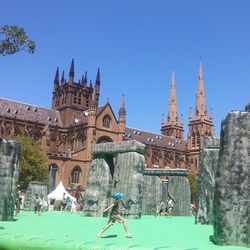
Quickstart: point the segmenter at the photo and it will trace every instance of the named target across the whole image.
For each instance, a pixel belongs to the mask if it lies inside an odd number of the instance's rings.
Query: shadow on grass
[[[115,234],[113,235],[102,236],[101,238],[114,238],[118,236]]]

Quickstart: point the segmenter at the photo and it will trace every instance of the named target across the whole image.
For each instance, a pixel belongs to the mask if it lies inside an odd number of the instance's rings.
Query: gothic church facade
[[[99,105],[99,101],[101,82],[99,68],[94,84],[88,80],[87,71],[79,82],[75,82],[74,61],[72,59],[68,80],[66,80],[63,71],[60,78],[58,67],[55,74],[51,109],[0,98],[0,137],[10,139],[18,135],[25,135],[42,142],[42,147],[49,160],[50,187],[52,191],[61,180],[66,188],[72,189],[85,190],[89,167],[92,160],[91,147],[97,143],[113,142],[127,140],[136,140],[145,144],[146,148],[145,152],[146,164],[148,168],[189,168],[193,173],[197,173],[199,168],[199,156],[203,146],[204,136],[214,136],[213,119],[211,114],[208,118],[206,103],[202,64],[200,66],[196,99],[196,109],[194,115],[190,110],[187,140],[184,140],[184,128],[183,119],[178,117],[175,79],[174,72],[172,76],[167,119],[162,118],[161,127],[161,133],[157,134],[131,128],[126,126],[126,113],[124,97],[122,98],[118,116],[115,115],[109,102],[104,105]]]

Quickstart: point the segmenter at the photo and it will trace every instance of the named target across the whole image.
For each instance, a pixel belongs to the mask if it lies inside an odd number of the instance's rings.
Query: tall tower
[[[204,136],[214,136],[214,131],[213,118],[211,113],[209,117],[208,116],[206,102],[206,96],[204,84],[203,69],[202,63],[200,62],[199,70],[198,85],[196,93],[196,104],[195,113],[193,116],[191,108],[189,115],[189,129],[187,141],[187,147],[190,165],[190,168],[193,173],[198,173],[199,167],[199,160],[200,154],[204,146]]]
[[[96,132],[96,119],[97,109],[96,92],[96,88],[94,88],[94,89],[90,105],[90,107],[88,115],[88,125],[87,129],[86,148],[86,160],[90,162],[92,159],[92,147],[94,143],[95,145],[96,140],[96,136],[95,138]]]
[[[119,141],[122,141],[124,139],[126,124],[126,111],[125,107],[124,94],[122,97],[122,101],[121,106],[119,110],[119,115],[118,124],[119,128],[118,126],[119,132]]]
[[[169,136],[180,139],[183,139],[184,129],[183,121],[179,122],[177,108],[176,88],[175,81],[175,76],[174,72],[172,72],[172,76],[170,94],[169,101],[168,114],[167,118],[166,123],[162,119],[161,126],[161,131],[163,135]]]
[[[59,69],[57,68],[54,81],[54,85],[52,101],[52,109],[60,111],[60,114],[64,127],[69,127],[74,124],[75,119],[76,119],[80,116],[82,112],[89,109],[92,95],[93,89],[91,82],[88,86],[87,73],[86,71],[81,81],[75,82],[74,60],[73,58],[70,67],[69,76],[69,80],[67,81],[64,76],[64,70],[62,74],[61,81],[59,83]],[[99,96],[100,90],[100,72],[98,68],[98,70],[95,84],[96,92],[96,100],[98,105]]]

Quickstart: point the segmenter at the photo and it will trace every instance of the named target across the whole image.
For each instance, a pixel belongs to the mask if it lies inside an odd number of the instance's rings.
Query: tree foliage
[[[197,187],[197,178],[196,174],[191,173],[188,175],[188,179],[190,184],[191,198],[191,202],[192,202],[196,201]]]
[[[14,26],[5,25],[1,27],[0,28],[0,55],[10,55],[20,51],[27,51],[30,53],[34,53],[35,49],[35,42],[29,39],[24,29],[20,27],[14,25]]]
[[[37,141],[33,141],[31,138],[23,136],[18,136],[14,139],[21,143],[21,159],[19,179],[20,188],[26,190],[30,181],[39,181],[48,183],[49,179],[48,165],[48,161],[47,157],[42,150],[41,146],[41,142]]]

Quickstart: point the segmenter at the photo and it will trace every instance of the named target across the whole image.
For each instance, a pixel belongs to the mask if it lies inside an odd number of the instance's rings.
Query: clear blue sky
[[[65,69],[67,78],[69,70],[71,59],[75,58],[75,78],[79,80],[86,69],[90,79],[95,80],[97,68],[101,68],[101,90],[100,105],[105,104],[108,97],[117,117],[122,95],[124,93],[127,113],[127,126],[153,132],[160,133],[161,113],[167,114],[170,87],[171,73],[173,66],[176,74],[176,85],[178,105],[178,113],[184,115],[185,126],[187,126],[189,107],[195,108],[195,96],[198,80],[198,69],[201,56],[204,68],[204,79],[207,98],[207,107],[213,109],[215,129],[219,136],[221,121],[230,110],[243,110],[250,99],[250,1],[246,0],[139,0],[98,0],[77,0],[73,1],[53,0],[36,1],[32,0],[1,0],[0,26],[7,24],[22,26],[27,32],[30,38],[36,42],[37,46],[35,54],[30,54],[23,52],[10,56],[0,57],[0,71],[1,97],[12,99],[45,107],[51,107],[51,99],[55,70],[58,65],[61,73]]]

